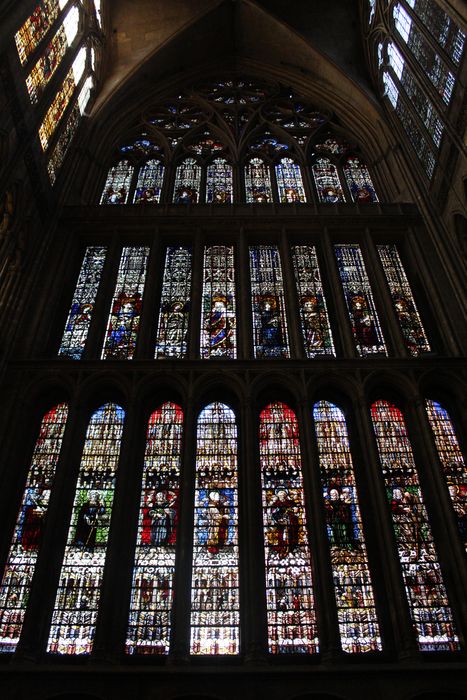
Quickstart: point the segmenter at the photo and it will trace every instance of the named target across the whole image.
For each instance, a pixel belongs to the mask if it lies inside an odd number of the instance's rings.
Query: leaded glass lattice
[[[151,415],[148,426],[140,507],[139,521],[126,645],[126,653],[142,655],[155,654],[168,654],[170,643],[170,618],[173,599],[173,582],[175,567],[175,551],[179,510],[179,483],[183,420],[183,413],[180,407],[167,401]]]
[[[366,165],[358,157],[354,156],[346,159],[343,168],[344,175],[353,200],[358,203],[367,203],[378,202],[378,198],[372,182],[370,174]]]
[[[252,158],[245,167],[245,181],[246,203],[266,203],[274,201],[273,200],[269,167],[261,158]]]
[[[37,47],[59,14],[59,7],[57,0],[42,0],[31,15],[22,26],[15,35],[15,40],[21,64],[24,65],[30,56]],[[63,7],[63,0],[59,6]]]
[[[72,66],[69,71],[47,112],[39,129],[39,135],[40,141],[43,151],[46,151],[50,140],[63,116],[65,110],[69,103],[75,88],[75,80]]]
[[[207,165],[206,194],[206,202],[216,204],[231,204],[233,201],[233,170],[231,165],[224,159],[219,158]]]
[[[232,359],[236,359],[236,316],[234,246],[210,246],[205,248],[203,271],[203,283],[201,329],[201,357],[206,358],[224,357]]]
[[[332,203],[345,202],[345,198],[340,181],[336,166],[331,163],[329,159],[325,158],[320,158],[312,165],[312,172],[318,196],[320,202],[327,203]]]
[[[292,257],[299,304],[300,317],[303,340],[307,357],[311,358],[322,355],[335,355],[334,347],[318,262],[315,246],[292,246]]]
[[[363,257],[359,246],[355,244],[336,245],[335,248],[338,267],[357,351],[361,357],[378,353],[387,354],[385,345],[369,281],[364,264]]]
[[[106,255],[107,248],[100,246],[87,247],[66,323],[58,355],[66,356],[77,360],[81,358],[84,350],[91,321]]]
[[[274,246],[261,245],[250,247],[249,251],[252,298],[253,332],[254,354],[256,358],[289,357],[289,353],[283,281],[278,247]]]
[[[62,25],[49,43],[26,79],[26,83],[30,99],[33,104],[37,103],[42,95],[44,90],[64,55],[68,47],[66,35]],[[73,7],[70,11],[76,13],[76,29],[77,27],[79,15],[77,7]]]
[[[47,169],[51,184],[55,184],[57,174],[61,167],[65,158],[68,148],[78,127],[81,115],[78,102],[73,107],[66,121],[66,123],[52,151],[47,164]]]
[[[393,305],[404,340],[405,345],[410,354],[414,356],[430,351],[430,346],[419,315],[399,254],[395,245],[378,245],[377,248],[389,288]]]
[[[10,548],[8,555],[0,589],[0,652],[13,652],[19,640],[30,593],[31,584],[42,539],[48,508],[50,496],[61,448],[68,412],[67,404],[60,404],[53,408],[43,417],[35,446]]]
[[[329,542],[342,649],[350,654],[381,650],[382,647],[365,542],[361,519],[352,460],[345,418],[341,410],[330,402],[320,401],[315,406],[313,412],[319,455],[327,533]]]
[[[153,203],[159,203],[164,179],[164,165],[158,160],[153,159],[144,164],[139,171],[133,202],[136,204]]]
[[[266,591],[269,651],[273,654],[308,654],[317,652],[319,647],[313,588],[311,557],[308,543],[298,425],[294,412],[283,403],[274,402],[261,411],[259,432],[265,557]]]
[[[122,160],[109,170],[104,188],[101,198],[100,204],[124,204],[127,202],[129,190],[134,168],[127,160]]]
[[[448,54],[456,65],[459,65],[462,57],[465,43],[465,34],[455,23],[444,10],[431,0],[411,0],[410,5],[437,42]]]
[[[237,431],[235,415],[229,407],[216,401],[203,409],[198,418],[197,438],[195,502],[191,616],[191,635],[190,650],[193,655],[230,655],[239,653],[239,635],[240,613],[239,609],[238,500],[237,473]]]
[[[426,400],[426,410],[433,434],[436,447],[448,488],[459,532],[463,544],[467,551],[467,472],[464,458],[461,452],[452,421],[448,413],[438,401]]]
[[[306,197],[304,189],[300,166],[290,158],[282,158],[279,163],[275,166],[276,178],[278,188],[279,200],[282,203],[297,203],[306,202]]]
[[[187,355],[188,339],[188,328],[190,308],[191,281],[192,271],[192,248],[187,246],[169,246],[167,249],[163,277],[160,308],[155,355],[156,359],[167,358],[182,358]]]
[[[124,419],[124,410],[115,404],[109,403],[99,408],[91,417],[87,431],[81,462],[68,535],[55,603],[47,649],[49,653],[76,655],[91,653],[101,592],[101,585],[105,563],[116,477]]]
[[[201,175],[202,169],[195,159],[191,158],[187,158],[177,166],[176,172],[173,203],[180,204],[195,204],[199,201],[201,182]]]
[[[149,248],[145,247],[125,247],[122,252],[114,295],[107,325],[105,344],[102,353],[102,359],[132,359],[135,351],[141,314]]]
[[[421,491],[411,446],[402,413],[394,404],[386,401],[377,401],[372,405],[371,413],[394,531],[406,593],[420,651],[459,650],[458,638],[456,634],[433,538]]]

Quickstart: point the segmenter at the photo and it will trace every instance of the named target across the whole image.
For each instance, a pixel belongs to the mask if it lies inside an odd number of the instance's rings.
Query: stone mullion
[[[201,235],[201,231],[197,229],[193,244],[193,257],[192,280],[190,303],[190,323],[189,336],[188,359],[198,359],[200,356],[200,334],[201,312],[203,281],[204,257],[204,236]]]
[[[305,355],[303,345],[303,338],[301,334],[301,324],[299,307],[297,301],[297,295],[295,278],[291,256],[291,252],[285,228],[283,226],[281,230],[279,249],[282,262],[282,269],[284,284],[284,296],[286,304],[286,317],[288,320],[288,332],[290,347],[290,354],[291,358],[305,359]]]
[[[315,606],[317,616],[320,652],[324,661],[332,661],[336,659],[341,649],[337,610],[329,547],[326,534],[326,526],[323,509],[322,498],[322,487],[319,466],[319,454],[313,428],[311,408],[304,399],[298,407],[298,413],[305,501],[305,508],[308,526],[308,533],[313,569],[313,583]]]
[[[157,292],[160,286],[160,278],[162,247],[158,227],[156,227],[155,234],[150,245],[150,252],[147,264],[143,306],[140,322],[140,326],[135,355],[135,359],[154,359],[155,352],[154,343],[158,307],[156,307],[156,298]]]
[[[89,416],[89,412],[81,405],[73,404],[70,408],[60,456],[49,502],[46,525],[37,563],[27,610],[25,616],[21,638],[15,655],[21,659],[37,659],[46,651],[53,612],[70,522],[76,486]]]
[[[172,613],[172,628],[169,661],[173,663],[188,663],[190,651],[190,624],[191,602],[193,548],[196,451],[196,422],[197,414],[193,391],[193,376],[190,375],[190,389],[186,405],[183,435],[182,462],[180,484],[180,494],[179,509],[180,517],[177,530],[177,544],[174,585],[174,603]]]

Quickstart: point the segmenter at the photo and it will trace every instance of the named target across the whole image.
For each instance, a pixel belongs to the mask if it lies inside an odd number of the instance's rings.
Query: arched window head
[[[269,166],[260,158],[254,157],[249,160],[245,167],[245,181],[246,203],[268,203],[273,201]]]
[[[282,158],[275,167],[276,177],[279,199],[280,203],[302,203],[306,202],[306,197],[304,189],[300,166],[290,158]]]
[[[125,204],[128,199],[129,190],[134,168],[127,160],[123,160],[111,167],[108,173],[107,178],[102,194],[100,204]]]
[[[233,168],[225,159],[217,158],[207,165],[206,190],[206,203],[215,204],[231,204],[233,201]]]
[[[201,167],[194,158],[186,158],[177,167],[176,172],[174,192],[174,198],[173,200],[175,204],[195,204],[199,201],[201,181]]]
[[[357,156],[351,156],[346,159],[343,168],[344,173],[353,201],[359,203],[366,203],[377,202],[378,200],[367,166]]]
[[[140,169],[138,173],[136,188],[133,201],[136,204],[158,204],[160,200],[164,177],[164,166],[159,160],[153,159],[146,162]]]
[[[325,203],[332,203],[345,202],[345,198],[340,181],[336,166],[332,164],[330,160],[326,158],[318,158],[312,166],[312,172],[318,196],[320,202]]]
[[[238,497],[237,474],[237,429],[235,415],[227,405],[215,401],[202,410],[198,418],[197,433],[194,535],[191,608],[191,653],[197,655],[230,655],[239,653],[239,637],[240,615],[239,610]]]

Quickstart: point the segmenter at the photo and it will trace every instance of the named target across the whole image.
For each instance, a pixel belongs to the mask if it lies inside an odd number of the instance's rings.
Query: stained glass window
[[[300,168],[291,158],[282,158],[279,163],[275,167],[277,186],[278,186],[279,200],[282,203],[295,203],[306,202],[306,198]]]
[[[174,203],[179,204],[196,204],[199,200],[201,181],[201,166],[192,158],[186,158],[182,163],[177,166],[176,172],[174,194]]]
[[[108,321],[105,342],[102,354],[102,359],[132,359],[135,351],[142,307],[147,264],[149,253],[149,247],[124,247],[122,253],[118,273],[116,286]]]
[[[347,184],[354,202],[361,203],[366,203],[377,202],[378,199],[367,167],[358,157],[354,156],[346,159],[343,169]]]
[[[139,171],[133,202],[137,204],[152,203],[159,203],[160,199],[164,176],[164,166],[160,161],[153,159],[147,162]]]
[[[39,129],[39,136],[43,152],[48,148],[49,141],[56,129],[74,92],[75,86],[75,81],[73,69],[71,67],[47,112]]]
[[[303,339],[306,353],[309,359],[320,355],[335,355],[334,347],[322,284],[315,246],[292,246],[292,256],[299,303],[300,316]]]
[[[279,252],[276,246],[259,245],[250,247],[250,266],[252,301],[254,354],[256,358],[289,357],[287,326],[283,283]]]
[[[450,416],[440,403],[432,400],[426,400],[426,408],[429,421],[432,429],[436,447],[446,480],[461,539],[467,551],[467,474],[464,458],[461,451]]]
[[[124,204],[127,202],[129,189],[134,169],[127,160],[122,160],[114,166],[110,168],[101,198],[100,204]]]
[[[170,642],[170,617],[173,598],[173,581],[175,566],[175,550],[179,510],[179,483],[183,419],[183,412],[179,406],[169,402],[164,404],[151,415],[148,426],[135,560],[126,647],[126,652],[132,654],[168,654]]]
[[[114,495],[116,471],[118,464],[124,419],[124,410],[111,402],[101,407],[91,416],[84,446],[68,535],[55,603],[47,651],[52,653],[76,655],[90,653],[92,648],[100,597]]]
[[[57,174],[61,167],[65,158],[67,151],[79,124],[80,118],[80,112],[78,104],[75,104],[68,118],[55,146],[52,151],[47,165],[47,169],[51,184],[53,185],[56,180]]]
[[[386,354],[386,349],[367,274],[365,268],[362,254],[359,246],[354,244],[335,245],[338,267],[357,351],[360,356],[364,357],[368,355],[381,353]]]
[[[207,166],[206,203],[223,204],[231,204],[233,200],[233,177],[232,166],[224,159],[218,158]]]
[[[234,246],[210,246],[205,248],[204,258],[201,330],[201,357],[205,358],[222,357],[236,359],[236,324]]]
[[[395,245],[379,245],[377,248],[389,288],[393,305],[401,330],[407,350],[414,356],[430,351],[430,346],[425,332],[401,261]]]
[[[79,109],[81,115],[83,115],[90,98],[92,90],[94,86],[94,80],[92,76],[88,76],[84,82],[78,96],[77,102]]]
[[[371,412],[400,561],[405,587],[418,644],[421,651],[452,651],[459,648],[458,638],[453,628],[453,620],[424,503],[411,447],[402,413],[395,405],[386,401],[377,401],[372,406]]]
[[[267,203],[273,201],[271,184],[269,167],[262,159],[254,157],[250,160],[245,167],[245,181],[246,203]]]
[[[68,413],[67,404],[59,404],[43,417],[33,454],[24,492],[0,588],[0,652],[14,652],[19,639],[30,592],[32,579],[42,539],[52,486],[59,457]]]
[[[184,358],[187,353],[187,340],[190,304],[192,265],[192,251],[190,246],[171,246],[167,248],[163,278],[160,309],[155,356],[157,358]]]
[[[311,557],[308,543],[298,425],[294,412],[283,403],[275,402],[266,407],[261,413],[259,430],[265,555],[266,590],[269,652],[275,654],[306,654],[318,652],[319,648],[313,588]]]
[[[312,167],[313,176],[320,203],[330,203],[345,202],[345,197],[341,186],[337,169],[327,158],[318,158]]]
[[[84,350],[99,285],[107,251],[106,247],[93,246],[87,247],[77,283],[58,354],[63,356],[67,356],[73,359],[81,359]]]
[[[463,52],[465,41],[465,34],[454,22],[442,8],[430,0],[411,0],[409,4],[440,46],[444,48],[455,64],[459,65]]]
[[[238,516],[237,459],[237,430],[235,416],[232,410],[224,404],[216,402],[206,407],[199,415],[197,431],[194,540],[192,583],[191,618],[191,638],[190,649],[192,654],[201,655],[237,654],[239,650],[239,639]]]
[[[350,452],[346,422],[342,411],[336,406],[326,401],[319,401],[313,411],[318,446],[327,532],[330,548],[342,650],[352,653],[382,650],[372,585],[355,482],[354,469]]]
[[[30,56],[37,47],[57,17],[61,8],[64,7],[66,0],[61,0],[60,5],[54,0],[43,0],[38,5],[30,17],[26,21],[15,35],[15,40],[21,64],[24,65]]]

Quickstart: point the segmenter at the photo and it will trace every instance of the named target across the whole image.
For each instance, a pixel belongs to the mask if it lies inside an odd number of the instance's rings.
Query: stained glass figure
[[[127,202],[129,189],[134,169],[127,160],[123,160],[110,168],[101,198],[100,204],[124,204]]]
[[[66,4],[63,0],[59,3],[55,0],[42,0],[38,5],[30,17],[26,21],[15,35],[15,40],[20,60],[22,65],[26,63],[29,57],[37,47],[59,14],[59,10]]]
[[[386,401],[377,401],[372,405],[371,412],[394,530],[406,593],[420,651],[451,651],[460,649],[449,605],[436,550],[421,491],[411,446],[402,413],[394,404]]]
[[[253,327],[253,338],[255,358],[289,357],[287,326],[283,283],[279,252],[276,246],[259,245],[261,246],[251,246],[249,251],[252,299]]]
[[[210,246],[205,248],[204,257],[201,332],[201,357],[206,358],[224,357],[232,359],[236,359],[236,325],[234,246]]]
[[[60,453],[68,412],[67,404],[59,404],[46,413],[42,420],[38,438],[36,442],[10,548],[8,555],[0,589],[0,652],[13,652],[19,640],[30,593],[32,580],[42,539],[52,486]]]
[[[203,159],[221,152],[225,150],[225,145],[211,135],[209,131],[205,131],[202,137],[187,146],[187,150],[203,158]]]
[[[101,592],[101,585],[105,563],[121,439],[125,414],[122,408],[111,402],[99,408],[91,417],[87,431],[64,556],[54,608],[47,649],[48,653],[78,655],[91,653]]]
[[[456,435],[452,421],[448,413],[440,403],[432,400],[426,400],[426,409],[433,434],[436,447],[448,488],[462,542],[467,551],[467,473],[464,459]]]
[[[267,203],[273,201],[269,166],[261,159],[256,157],[250,159],[245,168],[245,181],[246,203]]]
[[[184,358],[187,353],[187,339],[189,319],[192,267],[192,248],[187,246],[169,246],[167,249],[163,277],[160,308],[155,355],[156,359],[167,358]]]
[[[196,160],[192,158],[187,158],[177,166],[176,172],[174,194],[174,203],[179,204],[196,204],[199,199],[201,180],[201,166],[197,164]]]
[[[164,404],[151,415],[148,426],[138,530],[126,647],[126,654],[168,654],[170,642],[170,617],[173,599],[173,581],[175,566],[175,550],[179,510],[179,483],[183,420],[183,412],[179,406],[169,402]]]
[[[206,200],[207,203],[220,204],[231,204],[233,200],[233,175],[232,166],[224,159],[218,158],[207,165]]]
[[[159,160],[151,159],[139,170],[134,198],[133,202],[137,204],[152,203],[159,203],[163,184],[164,174],[164,166]]]
[[[417,309],[399,254],[395,245],[378,245],[377,248],[389,288],[393,305],[401,330],[407,350],[414,356],[430,351],[430,346]]]
[[[67,74],[51,105],[47,111],[39,129],[39,135],[40,141],[43,151],[46,151],[50,140],[63,116],[65,110],[69,103],[75,88],[75,78],[72,66]]]
[[[335,246],[338,267],[357,351],[361,357],[378,353],[387,354],[386,349],[367,274],[365,268],[362,254],[359,246],[355,244],[344,244]]]
[[[353,200],[358,203],[370,203],[379,201],[372,183],[371,177],[367,167],[358,157],[354,156],[346,159],[343,168],[344,175]]]
[[[57,174],[63,163],[70,144],[77,130],[81,116],[79,106],[76,102],[68,117],[65,125],[52,151],[47,164],[47,169],[51,184],[55,184]]]
[[[313,176],[320,203],[331,203],[346,202],[345,197],[341,186],[337,169],[327,158],[318,158],[312,167]]]
[[[279,200],[282,203],[297,203],[306,202],[306,197],[304,189],[300,166],[294,162],[291,158],[282,158],[279,163],[275,166],[276,178],[278,188]]]
[[[322,355],[329,355],[334,356],[335,352],[321,278],[315,246],[292,246],[292,256],[299,303],[301,325],[304,344],[307,357],[311,358]]]
[[[122,252],[114,295],[107,325],[106,338],[102,354],[102,359],[132,359],[135,351],[141,314],[149,248],[145,247],[125,247]]]
[[[350,148],[350,144],[341,138],[337,138],[332,132],[328,132],[318,140],[314,145],[315,150],[327,155],[340,156],[346,153]]]
[[[321,401],[315,404],[313,413],[318,446],[323,494],[323,500],[330,551],[342,649],[350,654],[382,650],[381,641],[370,572],[362,525],[346,423],[343,413],[338,407],[327,401]]]
[[[190,652],[196,655],[230,655],[239,653],[239,589],[237,456],[237,431],[235,415],[229,407],[216,401],[206,407],[199,415],[197,433],[194,538],[191,613],[191,633]]]
[[[106,255],[107,248],[100,246],[87,247],[77,283],[58,354],[62,356],[66,356],[76,360],[81,359],[84,350],[91,321]]]
[[[261,411],[259,433],[265,557],[266,590],[269,652],[273,654],[308,654],[317,652],[319,648],[313,588],[313,579],[306,520],[298,424],[294,412],[282,402],[274,402]]]

